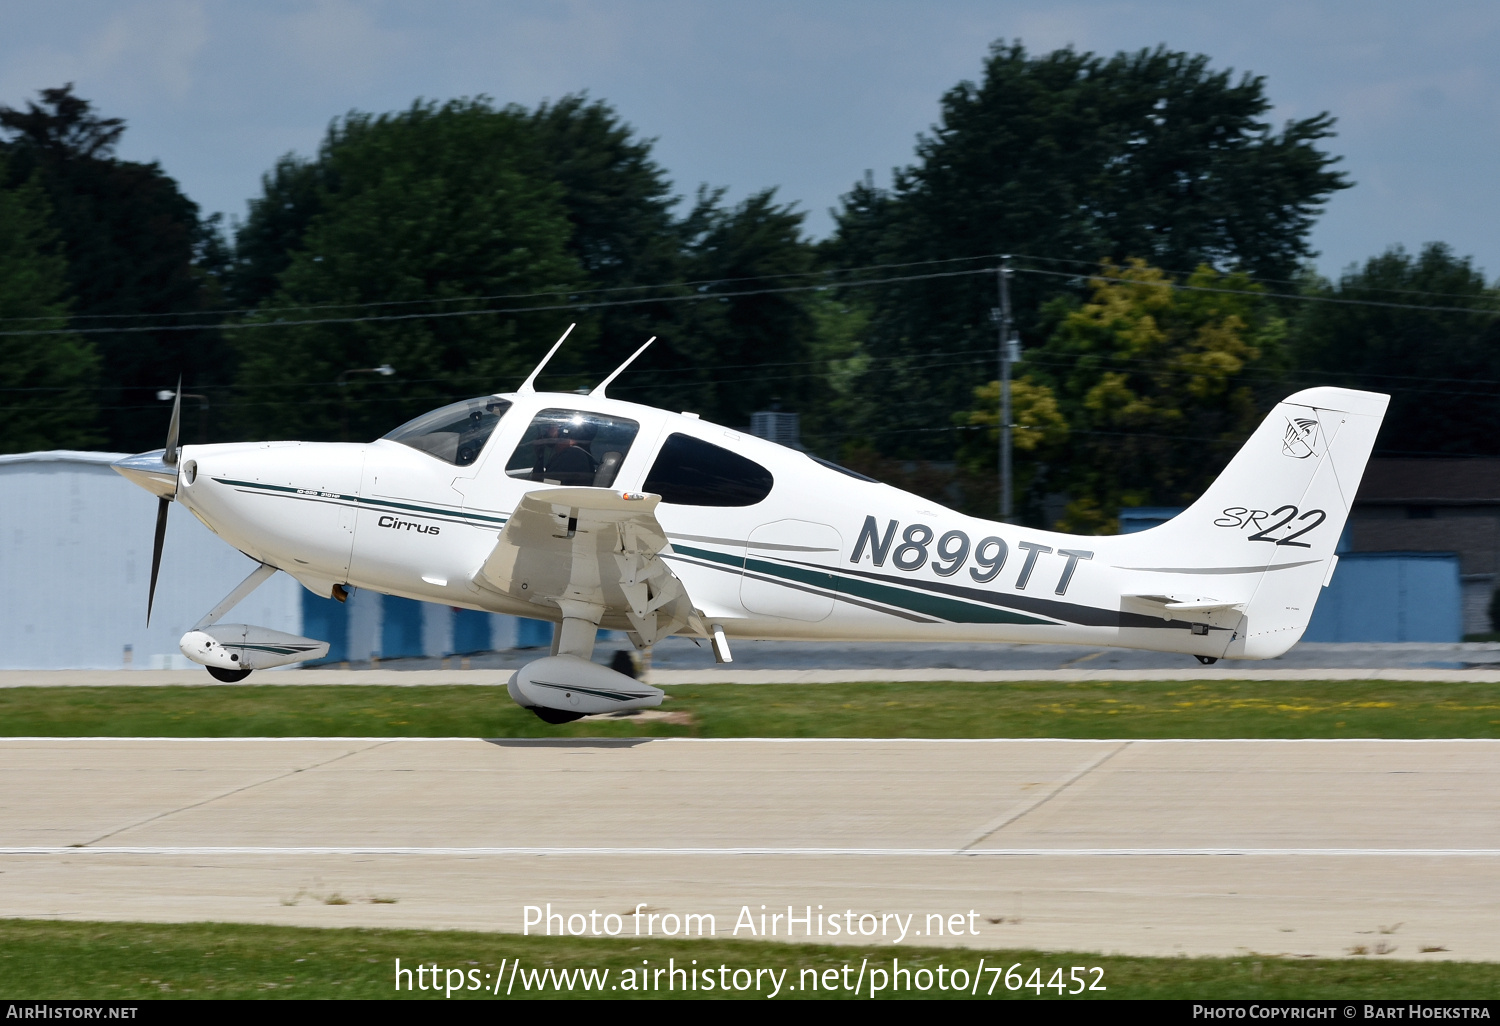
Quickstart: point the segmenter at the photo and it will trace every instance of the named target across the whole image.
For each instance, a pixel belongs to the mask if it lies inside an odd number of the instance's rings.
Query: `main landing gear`
[[[662,702],[663,691],[636,680],[631,674],[591,662],[602,607],[568,600],[563,603],[563,620],[555,636],[554,655],[530,662],[513,674],[508,683],[508,692],[515,702],[549,724],[567,723],[587,715],[656,707]],[[627,654],[623,665],[631,665]]]

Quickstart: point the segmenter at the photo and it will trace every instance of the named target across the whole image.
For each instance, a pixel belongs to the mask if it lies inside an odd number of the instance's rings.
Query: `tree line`
[[[514,387],[569,322],[579,324],[541,385],[561,391],[593,384],[653,334],[656,343],[610,393],[742,427],[757,409],[798,411],[808,449],[985,515],[994,512],[997,423],[995,266],[1010,253],[1013,309],[1025,350],[1014,388],[1020,514],[1038,525],[1107,532],[1120,505],[1183,505],[1208,483],[1270,405],[1296,386],[1339,383],[1393,394],[1378,454],[1500,456],[1500,294],[1469,261],[1436,242],[1413,254],[1395,247],[1329,281],[1311,271],[1308,233],[1330,196],[1352,184],[1326,148],[1335,124],[1328,114],[1270,126],[1264,79],[1213,69],[1207,57],[1158,49],[1106,57],[1065,49],[1035,56],[1007,41],[991,47],[980,82],[961,82],[942,97],[939,120],[886,188],[867,174],[842,198],[830,238],[810,240],[802,213],[768,187],[734,204],[710,186],[682,198],[643,140],[606,101],[571,95],[530,109],[474,97],[335,119],[315,155],[285,155],[266,172],[242,222],[204,216],[163,169],[116,156],[124,126],[63,86],[0,114],[0,451],[69,447],[140,451],[161,445],[166,405],[156,397],[183,379],[187,441],[269,437],[369,439],[442,402]]]

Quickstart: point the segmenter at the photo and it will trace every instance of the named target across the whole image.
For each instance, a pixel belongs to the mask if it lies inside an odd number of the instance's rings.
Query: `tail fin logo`
[[[1282,451],[1284,455],[1297,459],[1304,459],[1319,456],[1319,424],[1315,418],[1288,418],[1287,426],[1282,443]]]

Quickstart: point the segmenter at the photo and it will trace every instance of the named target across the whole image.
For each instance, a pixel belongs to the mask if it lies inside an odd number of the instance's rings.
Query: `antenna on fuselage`
[[[569,326],[559,339],[549,351],[517,390],[517,394],[526,394],[535,392],[534,383],[540,373],[576,326],[576,322]]]
[[[657,339],[653,336],[589,393],[590,396],[605,398],[605,389],[611,383],[638,357]]]

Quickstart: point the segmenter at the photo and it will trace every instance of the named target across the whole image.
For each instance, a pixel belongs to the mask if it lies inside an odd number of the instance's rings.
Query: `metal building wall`
[[[1319,598],[1303,640],[1310,642],[1455,642],[1463,641],[1462,598],[1459,557],[1456,553],[1384,552],[1376,553],[1347,553],[1342,555],[1331,580]]]
[[[552,623],[427,603],[352,588],[346,603],[302,593],[302,616],[307,636],[331,642],[328,654],[319,664],[365,664],[371,661],[415,657],[442,657],[521,648],[544,648],[551,645]]]
[[[108,467],[123,454],[59,451],[0,456],[0,669],[191,667],[176,647],[178,638],[255,567],[255,563],[216,537],[193,516],[175,505],[170,509],[166,543],[151,626],[144,624],[157,500]],[[283,574],[270,579],[233,611],[228,619],[301,634],[301,585]]]
[[[0,669],[192,668],[176,646],[180,637],[254,568],[255,563],[223,542],[187,511],[173,504],[151,626],[144,625],[157,500],[113,471],[108,465],[126,454],[56,451],[0,456]],[[551,623],[427,604],[355,589],[346,605],[314,596],[286,574],[270,578],[225,618],[330,641],[327,664],[418,656],[435,656],[550,645]]]
[[[1336,547],[1340,560],[1327,587],[1322,590],[1302,641],[1312,642],[1462,642],[1468,606],[1474,603],[1468,581],[1461,581],[1459,555],[1452,552],[1350,552],[1354,520],[1347,522]],[[1118,526],[1121,534],[1137,533],[1165,523],[1183,511],[1181,507],[1143,507],[1121,509]]]

